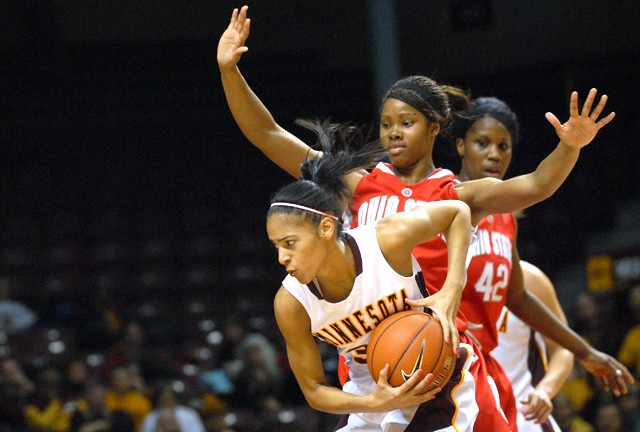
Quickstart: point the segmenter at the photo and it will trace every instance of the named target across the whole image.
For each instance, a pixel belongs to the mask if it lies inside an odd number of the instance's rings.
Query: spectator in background
[[[629,387],[629,391],[626,395],[622,395],[618,401],[618,405],[622,413],[623,421],[625,428],[632,432],[640,432],[640,402],[638,384]]]
[[[179,426],[177,418],[176,411],[174,407],[163,407],[158,410],[158,414],[157,418],[156,427],[151,431],[156,432],[192,432],[188,429],[185,429]]]
[[[229,413],[226,409],[222,409],[212,412],[204,416],[203,420],[205,427],[206,432],[236,432],[227,420]]]
[[[132,377],[131,370],[125,366],[118,366],[112,371],[110,379],[111,385],[107,392],[105,400],[105,406],[110,410],[121,410],[128,414],[133,418],[135,425],[135,429],[139,431],[145,417],[151,412],[152,408],[151,402],[147,396],[135,388],[134,377]]]
[[[218,349],[218,360],[220,364],[224,366],[232,363],[236,361],[239,355],[239,348],[242,341],[248,332],[246,321],[238,311],[233,311],[227,315],[222,328],[223,339]]]
[[[597,410],[595,420],[595,427],[598,432],[632,432],[624,427],[622,413],[617,404],[613,402],[602,404]]]
[[[0,332],[9,334],[18,333],[27,329],[35,325],[38,319],[37,314],[32,310],[21,302],[11,299],[11,288],[9,279],[5,277],[0,277]]]
[[[123,337],[109,349],[106,357],[104,369],[107,376],[117,367],[125,365],[137,364],[140,376],[147,382],[153,382],[162,379],[171,378],[176,376],[176,371],[161,357],[160,353],[155,352],[145,341],[145,330],[141,324],[137,321],[131,321],[125,327]]]
[[[106,405],[106,389],[104,385],[97,383],[87,385],[85,390],[83,399],[77,403],[76,408],[72,416],[69,432],[135,432],[135,425],[132,417],[121,410],[111,410]]]
[[[69,429],[71,417],[73,409],[67,405],[60,392],[62,384],[62,374],[56,367],[50,366],[46,366],[39,371],[36,386],[36,390],[29,396],[25,409],[25,417],[30,431],[35,432],[65,432]]]
[[[603,317],[601,309],[597,301],[593,295],[587,292],[583,292],[578,295],[573,312],[573,319],[571,323],[571,328],[575,330],[579,335],[583,337],[592,345],[598,349],[603,349],[603,340],[606,336],[604,328]]]
[[[26,422],[23,412],[27,399],[35,390],[35,385],[25,372],[17,359],[12,357],[0,358],[0,430],[8,432],[22,432],[26,431]]]
[[[572,402],[568,395],[560,391],[553,400],[554,408],[553,416],[563,432],[595,432],[594,427],[578,415]]]
[[[185,432],[205,432],[205,428],[202,419],[197,411],[184,405],[180,399],[178,394],[173,388],[171,383],[162,383],[157,386],[157,391],[154,402],[154,410],[145,417],[142,427],[141,432],[154,432],[160,429],[161,424],[166,424],[162,426],[166,431],[167,425],[171,423],[167,416],[173,417],[180,431]],[[163,419],[163,413],[165,418]]]
[[[627,305],[634,320],[635,325],[628,330],[618,354],[619,360],[633,373],[636,378],[640,377],[640,282],[629,289]]]
[[[88,365],[82,357],[72,358],[66,365],[65,364],[63,394],[66,401],[76,401],[83,398],[90,378],[90,373]]]
[[[239,368],[231,377],[236,391],[234,399],[236,404],[241,407],[251,409],[258,414],[264,412],[277,412],[280,408],[281,404],[279,400],[281,374],[277,364],[277,353],[273,345],[264,335],[257,333],[251,333],[244,337],[239,347]]]

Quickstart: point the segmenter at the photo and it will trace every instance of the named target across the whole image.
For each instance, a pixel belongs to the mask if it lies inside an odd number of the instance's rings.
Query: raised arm
[[[239,10],[234,8],[229,25],[220,38],[217,51],[217,59],[221,75],[222,83],[226,99],[231,112],[236,122],[247,139],[277,165],[297,179],[300,173],[300,165],[306,157],[312,158],[317,156],[318,152],[312,149],[301,140],[277,124],[270,112],[250,88],[239,70],[237,65],[242,55],[249,50],[245,45],[250,32],[250,20],[247,16],[248,7],[244,6]]]
[[[552,400],[558,392],[568,377],[573,367],[574,361],[574,355],[568,350],[560,346],[545,336],[545,341],[549,355],[548,367],[544,376],[536,386],[533,392],[520,401],[523,405],[523,414],[527,420],[532,420],[538,423],[544,423],[553,410]],[[553,284],[546,274],[537,267],[529,263],[520,261],[523,274],[524,286],[544,304],[563,324],[567,326],[567,319],[558,300]]]
[[[374,392],[365,396],[351,394],[329,385],[326,382],[320,353],[311,333],[311,324],[307,313],[301,304],[282,286],[275,297],[274,306],[276,321],[285,340],[288,360],[301,390],[310,406],[318,411],[340,414],[359,412],[384,412],[406,407],[415,406],[433,399],[437,392],[435,388],[419,395],[433,383],[433,375],[416,374],[399,387],[395,388],[390,386],[387,380],[388,366],[383,369]]]
[[[459,306],[466,275],[466,258],[472,233],[469,208],[461,201],[444,201],[425,203],[408,212],[401,212],[378,221],[376,229],[379,244],[387,262],[399,273],[407,275],[411,274],[411,253],[414,247],[443,233],[446,239],[448,250],[448,273],[444,284],[439,292],[427,298],[416,301],[406,300],[413,307],[425,307],[431,309],[441,322],[446,340],[450,340],[457,355],[459,346],[459,335],[456,329],[455,320]]]
[[[470,207],[473,215],[472,222],[477,223],[482,217],[492,214],[513,212],[524,209],[553,195],[566,179],[577,161],[581,148],[589,144],[595,137],[599,130],[611,121],[616,116],[613,112],[598,121],[607,101],[607,96],[603,95],[594,109],[593,106],[597,93],[596,89],[591,89],[580,111],[578,105],[578,95],[575,91],[571,94],[569,119],[563,124],[551,113],[546,113],[547,120],[553,125],[560,140],[555,150],[540,163],[534,172],[502,181],[490,177],[461,183],[456,187],[460,199],[466,202]]]
[[[511,283],[507,292],[507,299],[506,306],[517,316],[536,331],[551,339],[577,356],[582,366],[599,380],[605,391],[612,390],[616,396],[627,393],[627,383],[633,383],[634,379],[625,366],[613,357],[595,349],[553,314],[549,310],[541,301],[527,290],[524,285],[523,274],[517,249],[514,243],[513,254],[513,263]]]

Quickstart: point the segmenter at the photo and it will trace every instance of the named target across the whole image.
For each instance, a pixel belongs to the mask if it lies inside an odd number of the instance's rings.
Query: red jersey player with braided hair
[[[527,315],[529,296],[529,290],[523,284],[523,277],[516,244],[517,232],[516,218],[510,213],[488,215],[477,224],[477,240],[469,255],[466,284],[462,296],[460,309],[471,322],[478,323],[481,327],[472,331],[479,342],[488,372],[496,383],[503,409],[511,423],[517,423],[519,430],[535,431],[550,430],[552,425],[547,415],[551,410],[551,395],[545,395],[543,390],[518,395],[521,401],[516,401],[510,376],[492,354],[499,342],[497,323],[506,305],[516,310],[518,314]],[[519,126],[516,114],[501,100],[491,97],[482,97],[474,100],[466,111],[457,116],[447,134],[453,139],[457,153],[461,160],[461,167],[458,177],[462,182],[488,177],[499,179],[503,178],[510,164],[513,152],[519,137]],[[547,380],[565,377],[573,363],[573,355],[567,350],[554,350],[554,369]],[[550,314],[536,304],[531,309],[535,312],[526,317],[530,324],[542,323]],[[518,414],[517,404],[523,413]]]
[[[383,100],[380,119],[380,137],[391,163],[380,163],[371,173],[354,172],[345,177],[345,181],[354,193],[349,209],[352,215],[351,226],[370,223],[397,212],[408,211],[425,202],[436,200],[459,199],[469,204],[474,225],[487,215],[518,211],[549,197],[560,187],[577,161],[581,148],[589,144],[600,129],[614,118],[613,112],[599,120],[607,100],[605,95],[595,104],[596,90],[592,88],[580,111],[576,91],[571,96],[569,120],[562,124],[551,112],[545,115],[558,134],[560,142],[534,172],[504,181],[486,178],[460,183],[450,171],[435,168],[432,157],[433,145],[438,134],[450,124],[456,111],[462,111],[468,107],[468,98],[460,89],[441,85],[426,77],[415,76],[400,80],[393,85]],[[249,140],[279,166],[295,177],[299,177],[301,161],[322,155],[277,124],[266,108],[248,86],[237,66],[238,61],[248,49],[244,44],[249,34],[250,22],[247,18],[247,7],[233,12],[230,24],[220,39],[217,57],[227,102],[238,125]],[[457,347],[459,339],[456,322],[463,287],[443,285],[446,275],[446,244],[443,237],[417,246],[414,253],[423,270],[429,290],[436,293],[425,299],[409,304],[431,309],[441,321],[446,336]],[[611,389],[617,394],[627,391],[626,382],[634,381],[627,370],[613,358],[592,348],[559,323],[552,320],[545,321],[550,327],[548,333],[562,345],[567,346],[577,355],[583,366],[596,376],[607,390]],[[475,430],[509,430],[496,413],[491,390],[480,385],[476,397],[478,404],[494,404],[494,410],[481,411],[475,424]],[[466,330],[462,322],[459,331]],[[486,376],[478,381],[485,382]]]

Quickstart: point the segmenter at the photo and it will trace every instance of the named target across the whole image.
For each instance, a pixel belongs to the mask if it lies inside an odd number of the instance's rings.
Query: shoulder
[[[307,313],[298,299],[283,285],[282,285],[276,294],[274,300],[274,309],[277,319],[279,315],[283,317]]]
[[[537,297],[547,303],[548,299],[555,297],[555,291],[553,283],[547,275],[538,267],[526,261],[521,260],[520,263],[522,269],[525,287]]]
[[[520,260],[520,262],[523,272],[527,272],[532,278],[544,278],[548,277],[546,275],[540,268],[533,264],[529,262],[524,260]]]

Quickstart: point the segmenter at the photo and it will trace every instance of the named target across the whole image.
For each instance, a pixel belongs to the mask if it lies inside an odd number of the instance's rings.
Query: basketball
[[[435,377],[434,386],[443,386],[450,379],[455,367],[456,359],[451,344],[445,342],[442,328],[440,322],[429,314],[413,310],[409,310],[394,314],[383,320],[372,332],[367,349],[367,363],[369,371],[374,380],[378,381],[380,371],[388,362],[389,366],[388,382],[391,386],[398,387],[411,377],[416,370],[421,369],[426,373],[432,373]]]

